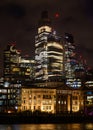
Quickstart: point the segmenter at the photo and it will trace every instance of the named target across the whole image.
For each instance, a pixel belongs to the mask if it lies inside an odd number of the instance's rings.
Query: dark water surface
[[[18,124],[10,125],[0,125],[0,130],[93,130],[93,124],[91,123],[85,123],[87,124],[80,123],[82,124],[78,123],[72,123],[70,124],[24,124],[18,125],[20,124],[16,125]]]

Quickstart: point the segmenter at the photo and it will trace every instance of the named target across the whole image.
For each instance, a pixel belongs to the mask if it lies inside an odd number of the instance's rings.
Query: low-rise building
[[[42,112],[55,113],[56,111],[56,97],[55,99],[56,93],[56,89],[45,88],[41,87],[43,88],[39,88],[33,87],[33,89],[30,85],[30,87],[26,87],[26,86],[22,88],[21,103],[21,107],[19,109],[20,111],[24,111],[29,110],[33,112],[37,110],[41,111]]]

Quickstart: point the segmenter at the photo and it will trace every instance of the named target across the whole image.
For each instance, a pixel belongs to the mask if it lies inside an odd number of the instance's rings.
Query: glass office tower
[[[77,88],[81,87],[81,83],[82,85],[80,75],[81,71],[81,67],[80,64],[81,66],[80,62],[77,57],[76,52],[76,46],[75,46],[72,34],[66,33],[65,32],[65,37],[64,52],[64,67],[66,80],[66,84],[71,87],[76,88]]]
[[[65,69],[65,74],[66,78],[75,78],[75,73],[74,73],[77,62],[76,57],[76,51],[74,43],[73,36],[71,34],[65,33],[65,37],[64,52],[64,69],[65,67],[64,71]]]
[[[53,31],[52,27],[51,26],[51,22],[49,18],[48,19],[48,15],[47,11],[43,11],[45,12],[42,12],[41,19],[39,22],[38,27],[38,33],[35,38],[35,53],[36,69],[36,80],[44,80],[51,81],[60,80],[62,78],[63,64],[63,48],[62,44],[61,39],[60,37],[56,35],[56,31]]]

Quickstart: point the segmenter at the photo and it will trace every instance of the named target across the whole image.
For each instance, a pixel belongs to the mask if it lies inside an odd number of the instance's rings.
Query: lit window
[[[48,106],[46,106],[46,110],[48,110]]]
[[[29,98],[31,98],[31,95],[29,95]]]
[[[49,110],[51,110],[51,106],[49,106]]]
[[[45,110],[45,106],[43,106],[43,110]]]
[[[58,104],[60,104],[60,101],[58,101]]]
[[[66,101],[64,101],[64,104],[66,104]]]

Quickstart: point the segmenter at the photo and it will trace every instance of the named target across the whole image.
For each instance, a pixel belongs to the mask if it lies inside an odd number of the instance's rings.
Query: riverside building
[[[51,113],[61,113],[80,112],[82,111],[86,113],[91,114],[93,110],[93,93],[92,89],[93,84],[92,80],[93,76],[91,74],[91,83],[90,80],[84,81],[85,71],[82,60],[81,62],[77,61],[76,57],[75,46],[73,42],[73,38],[71,34],[66,33],[65,38],[65,42],[62,42],[62,41],[61,37],[57,36],[51,25],[51,21],[48,16],[48,12],[44,11],[41,16],[41,18],[38,25],[38,29],[37,34],[35,37],[35,60],[31,60],[30,57],[22,57],[21,58],[20,53],[17,49],[16,51],[15,45],[11,44],[8,45],[6,50],[4,52],[4,80],[0,82],[0,111],[10,112],[29,111],[34,112],[38,110],[38,111]],[[83,77],[83,85],[82,82],[82,75]]]

